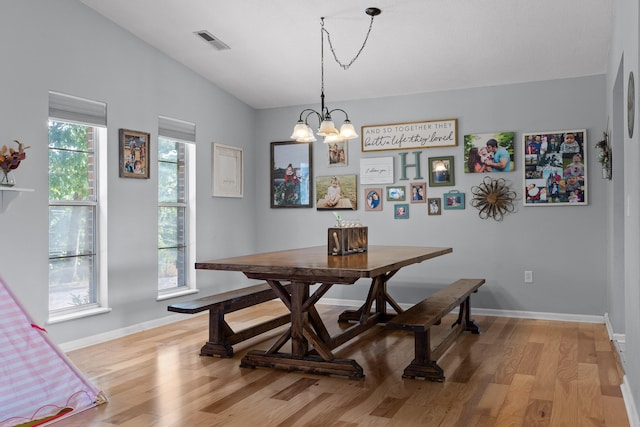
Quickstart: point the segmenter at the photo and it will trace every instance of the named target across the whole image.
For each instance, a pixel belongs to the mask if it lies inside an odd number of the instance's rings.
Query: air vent
[[[207,31],[203,29],[202,31],[198,31],[193,34],[195,34],[213,46],[217,50],[229,50],[230,48],[229,46]]]

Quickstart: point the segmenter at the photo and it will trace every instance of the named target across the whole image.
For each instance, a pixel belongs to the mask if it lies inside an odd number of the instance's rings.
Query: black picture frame
[[[286,141],[284,142],[271,142],[270,151],[270,201],[271,208],[312,208],[313,193],[312,182],[313,171],[312,152],[312,142],[304,142]]]

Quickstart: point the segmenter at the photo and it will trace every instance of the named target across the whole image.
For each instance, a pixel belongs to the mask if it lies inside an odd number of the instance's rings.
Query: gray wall
[[[345,108],[356,126],[454,118],[458,119],[459,145],[455,147],[424,149],[421,155],[422,175],[426,177],[427,157],[450,155],[455,157],[455,187],[428,187],[427,197],[441,197],[444,192],[455,189],[466,193],[467,201],[471,198],[470,187],[480,183],[485,174],[464,174],[462,138],[463,134],[499,131],[516,131],[516,144],[521,144],[522,132],[586,128],[588,138],[589,206],[522,207],[523,170],[520,165],[522,152],[516,151],[516,172],[490,174],[508,179],[519,194],[518,211],[499,222],[479,219],[477,210],[469,206],[464,210],[444,210],[441,216],[428,216],[426,205],[411,204],[409,220],[394,220],[392,203],[384,201],[383,212],[365,212],[360,199],[358,212],[341,212],[345,218],[358,218],[369,227],[370,244],[387,244],[452,246],[454,253],[403,270],[395,277],[391,292],[402,302],[410,302],[430,292],[430,286],[460,277],[486,277],[488,282],[474,299],[476,306],[495,309],[592,315],[601,315],[606,311],[607,229],[598,225],[607,223],[609,181],[602,180],[593,146],[602,133],[607,120],[604,116],[605,79],[603,75],[582,78],[434,93],[394,98],[335,103],[328,99],[330,108]],[[314,209],[269,209],[269,183],[263,178],[268,176],[269,141],[286,140],[302,107],[259,111],[257,158],[266,159],[256,165],[259,250],[326,244],[326,228],[334,223],[332,212],[319,212]],[[325,147],[321,142],[314,143],[314,175],[359,174],[359,159],[392,156],[396,165],[396,183],[400,183],[399,151],[361,153],[358,140],[350,141],[348,167],[327,167]],[[364,288],[339,286],[328,295],[335,298],[364,299]],[[524,270],[533,270],[534,284],[523,284]],[[413,178],[413,170],[409,170],[408,177]]]
[[[254,163],[254,130],[245,126],[230,126],[229,123],[253,123],[255,111],[92,11],[77,1],[5,0],[0,5],[0,58],[0,145],[18,139],[31,146],[26,159],[16,172],[19,187],[34,188],[35,192],[21,194],[0,217],[3,242],[0,246],[0,273],[37,322],[45,326],[47,320],[48,254],[48,156],[47,143],[48,90],[53,90],[107,103],[108,137],[109,295],[111,313],[46,326],[55,342],[64,342],[145,322],[167,315],[167,301],[156,301],[157,289],[156,261],[157,171],[152,165],[150,180],[118,178],[118,128],[151,132],[152,142],[157,136],[158,114],[196,123],[198,180],[197,187],[197,257],[214,258],[230,253],[254,251],[254,185],[246,185],[244,199],[211,198],[211,142],[244,147],[247,166]],[[214,288],[232,287],[243,281],[239,276],[226,280],[207,276],[197,284],[204,293],[212,293]],[[250,184],[255,181],[254,168],[246,167],[245,178]],[[153,142],[150,157],[155,159]]]

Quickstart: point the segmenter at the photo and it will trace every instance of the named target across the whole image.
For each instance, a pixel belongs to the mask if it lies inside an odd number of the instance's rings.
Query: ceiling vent
[[[207,31],[203,29],[202,31],[198,31],[193,34],[195,34],[213,46],[217,50],[229,50],[230,48],[229,46]]]

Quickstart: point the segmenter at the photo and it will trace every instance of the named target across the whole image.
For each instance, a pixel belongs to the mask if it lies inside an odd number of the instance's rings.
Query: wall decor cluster
[[[243,149],[235,147],[228,146],[221,144],[213,143],[212,152],[212,195],[215,197],[243,197]]]
[[[464,136],[464,145],[465,173],[509,172],[515,170],[514,155],[514,146],[515,132],[497,132],[495,133],[471,134]]]
[[[396,123],[380,125],[362,126],[361,132],[362,148],[362,152],[423,148],[444,147],[457,146],[457,119],[446,119],[418,122]]]
[[[522,145],[524,168],[524,193],[523,202],[525,206],[587,205],[587,157],[585,148],[587,143],[586,129],[529,133],[523,133]]]
[[[271,169],[270,183],[272,208],[295,208],[312,206],[312,187],[311,183],[312,169],[312,142],[290,142],[271,142]]]
[[[502,221],[505,215],[515,211],[515,206],[514,202],[518,196],[511,188],[509,183],[504,178],[494,179],[486,175],[483,180],[479,185],[472,187],[471,191],[473,195],[471,205],[479,210],[479,215],[481,219],[485,219],[492,218],[497,221]]]
[[[119,129],[119,177],[149,179],[149,153],[150,133],[136,131],[124,129]]]

